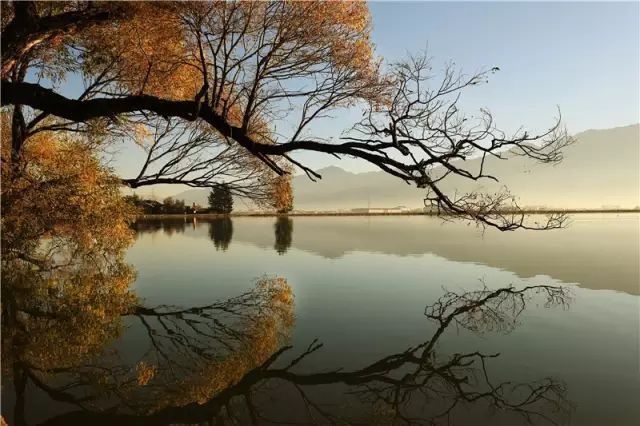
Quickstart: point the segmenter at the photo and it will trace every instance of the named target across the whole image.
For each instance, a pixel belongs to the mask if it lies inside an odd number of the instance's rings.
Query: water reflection
[[[288,218],[292,223],[276,222],[274,243],[273,218],[235,218],[234,240],[264,248],[275,248],[281,255],[285,246],[305,251],[330,259],[340,258],[351,252],[364,252],[408,256],[430,253],[453,261],[478,263],[513,272],[523,278],[546,275],[567,283],[577,283],[589,289],[611,289],[635,295],[640,294],[640,239],[640,217],[636,214],[620,215],[575,215],[569,228],[558,231],[541,232],[529,231],[506,233],[489,230],[483,234],[475,229],[456,222],[446,223],[432,217],[302,217]],[[166,222],[153,220],[137,224],[139,230],[144,233],[157,231]],[[190,235],[206,238],[206,227],[199,226]],[[285,243],[292,232],[295,221],[295,240]]]
[[[118,258],[105,252],[78,253],[73,257],[44,268],[34,268],[30,263],[17,259],[3,259],[2,270],[2,360],[3,392],[7,391],[6,378],[12,377],[15,396],[13,415],[15,424],[20,425],[26,424],[25,415],[28,411],[29,401],[25,395],[28,382],[50,391],[57,401],[75,402],[75,397],[51,386],[46,379],[49,375],[73,377],[74,384],[68,384],[69,390],[85,387],[96,380],[99,370],[85,371],[76,369],[81,365],[103,357],[108,358],[106,347],[121,336],[123,330],[121,316],[130,313],[137,303],[137,298],[129,289],[135,277],[133,269]]]
[[[154,233],[162,231],[166,235],[170,236],[177,233],[180,234],[184,233],[187,227],[191,228],[195,232],[200,224],[206,224],[208,227],[208,234],[217,250],[226,251],[229,247],[234,233],[233,220],[229,217],[225,217],[201,219],[194,217],[187,220],[187,218],[139,220],[131,225],[138,236],[149,233]],[[292,245],[293,225],[293,220],[285,216],[277,217],[273,226],[274,230],[274,243],[273,248],[279,254],[285,254]]]
[[[93,284],[78,281],[68,289],[74,297],[63,297],[59,290],[28,293],[28,299],[17,290],[3,294],[3,376],[12,378],[10,386],[5,379],[5,391],[13,389],[15,403],[11,412],[3,411],[12,424],[27,424],[36,413],[29,408],[35,393],[47,395],[51,405],[67,403],[54,411],[41,424],[53,425],[90,424],[299,423],[369,423],[468,424],[468,419],[491,415],[490,424],[526,419],[531,422],[564,423],[570,411],[565,384],[551,377],[521,382],[512,378],[495,376],[500,369],[500,355],[477,350],[452,353],[441,348],[441,340],[463,329],[474,333],[509,332],[517,326],[529,300],[550,307],[567,305],[570,299],[565,287],[543,286],[488,288],[458,293],[449,291],[425,308],[426,320],[433,325],[433,332],[418,345],[407,347],[356,367],[315,372],[309,361],[322,356],[322,343],[315,339],[305,348],[292,348],[288,343],[293,325],[293,294],[285,278],[260,278],[253,289],[230,299],[188,308],[164,305],[146,308],[130,297],[118,303],[79,296],[95,292],[84,288]],[[135,348],[111,341],[121,335],[126,320],[135,338]],[[80,307],[80,300],[96,301]]]
[[[221,218],[215,218],[209,222],[209,237],[214,243],[216,250],[227,251],[233,235],[233,222],[231,218],[227,217],[223,217]]]
[[[151,234],[162,231],[167,235],[171,235],[177,231],[179,233],[183,233],[186,226],[186,220],[181,218],[182,219],[160,220],[138,220],[130,225],[135,232],[137,236],[149,233]]]
[[[283,216],[278,216],[274,225],[275,237],[275,241],[274,248],[280,255],[285,254],[287,250],[291,247],[292,241],[293,225],[293,221],[289,217]]]

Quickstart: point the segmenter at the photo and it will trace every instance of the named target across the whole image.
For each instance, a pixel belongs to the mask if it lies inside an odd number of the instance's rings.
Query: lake
[[[640,419],[640,216],[636,214],[575,214],[567,229],[541,232],[521,231],[506,233],[420,216],[348,217],[240,217],[210,220],[183,219],[139,221],[135,241],[125,258],[138,271],[133,287],[141,306],[122,316],[116,337],[106,341],[100,355],[79,367],[62,364],[44,379],[39,375],[17,396],[12,382],[2,384],[2,413],[9,423],[44,424],[417,424],[506,425],[523,424],[636,425]]]

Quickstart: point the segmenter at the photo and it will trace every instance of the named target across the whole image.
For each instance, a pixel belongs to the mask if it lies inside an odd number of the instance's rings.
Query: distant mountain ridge
[[[634,208],[640,205],[640,123],[606,130],[589,130],[575,135],[576,142],[565,149],[563,162],[557,165],[541,165],[521,157],[513,157],[506,161],[491,158],[486,161],[486,169],[501,181],[497,184],[488,180],[479,184],[456,176],[441,182],[442,189],[450,193],[481,189],[492,191],[506,185],[518,199],[519,204],[526,207],[573,208]],[[348,210],[361,207],[386,207],[405,206],[411,208],[423,207],[424,190],[409,185],[381,171],[358,173],[349,172],[335,166],[316,170],[323,178],[317,182],[312,182],[304,174],[293,177],[295,210]],[[175,198],[185,200],[188,204],[195,202],[205,206],[208,191],[204,189],[194,189],[177,194]],[[240,200],[237,204],[239,210],[247,210]]]

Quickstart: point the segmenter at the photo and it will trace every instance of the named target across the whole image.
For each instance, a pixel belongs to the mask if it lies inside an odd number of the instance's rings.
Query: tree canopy
[[[215,213],[228,214],[232,212],[233,208],[233,200],[231,190],[227,184],[219,184],[214,187],[211,191],[208,197],[208,201],[211,211]]]
[[[293,190],[291,182],[291,173],[279,176],[272,180],[269,199],[271,200],[271,207],[278,213],[287,213],[293,210],[294,200]]]
[[[176,183],[209,188],[224,181],[235,194],[269,203],[273,179],[297,167],[313,179],[322,177],[295,156],[302,151],[359,158],[412,185],[426,189],[425,203],[445,214],[462,217],[504,230],[526,227],[549,229],[562,226],[565,217],[556,215],[539,224],[527,223],[514,198],[506,191],[495,194],[448,194],[438,184],[453,174],[472,180],[495,179],[482,163],[473,170],[467,159],[522,155],[539,162],[552,163],[562,160],[561,148],[571,141],[558,118],[548,129],[535,134],[522,129],[510,135],[496,126],[492,115],[484,109],[476,116],[465,115],[458,107],[460,93],[484,82],[499,68],[489,68],[467,76],[449,65],[438,79],[426,55],[419,55],[397,63],[381,64],[370,41],[371,18],[364,2],[147,2],[125,3],[65,2],[51,3],[17,2],[2,4],[2,105],[13,108],[13,158],[18,158],[26,139],[39,132],[71,132],[109,141],[125,139],[137,142],[147,153],[136,177],[123,177],[120,182],[133,188],[161,183]],[[312,130],[319,120],[342,112],[347,106],[363,109],[363,119],[332,139],[320,137]],[[73,75],[82,76],[85,91],[72,97],[60,88]]]

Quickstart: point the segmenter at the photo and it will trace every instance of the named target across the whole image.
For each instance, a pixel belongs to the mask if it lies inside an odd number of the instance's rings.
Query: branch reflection
[[[566,288],[542,285],[519,288],[482,289],[462,293],[448,292],[425,309],[426,318],[435,325],[433,333],[417,346],[402,349],[358,368],[316,372],[305,364],[322,356],[322,343],[315,339],[305,349],[295,350],[288,344],[294,322],[292,290],[284,278],[260,278],[253,289],[231,299],[189,308],[170,306],[144,307],[131,296],[77,289],[90,284],[80,280],[81,272],[72,281],[81,285],[45,290],[39,285],[26,290],[18,285],[3,296],[3,366],[13,382],[16,399],[13,415],[15,424],[25,424],[27,382],[54,401],[69,403],[77,408],[49,418],[42,424],[248,424],[265,423],[454,424],[478,413],[493,413],[496,418],[516,419],[553,424],[566,423],[570,410],[564,383],[549,377],[534,381],[496,380],[491,373],[499,369],[499,354],[476,351],[449,354],[440,348],[443,334],[462,328],[477,333],[512,331],[531,299],[542,300],[545,307],[566,306],[571,301]],[[120,334],[125,321],[146,340],[136,356],[114,349],[112,343]]]

